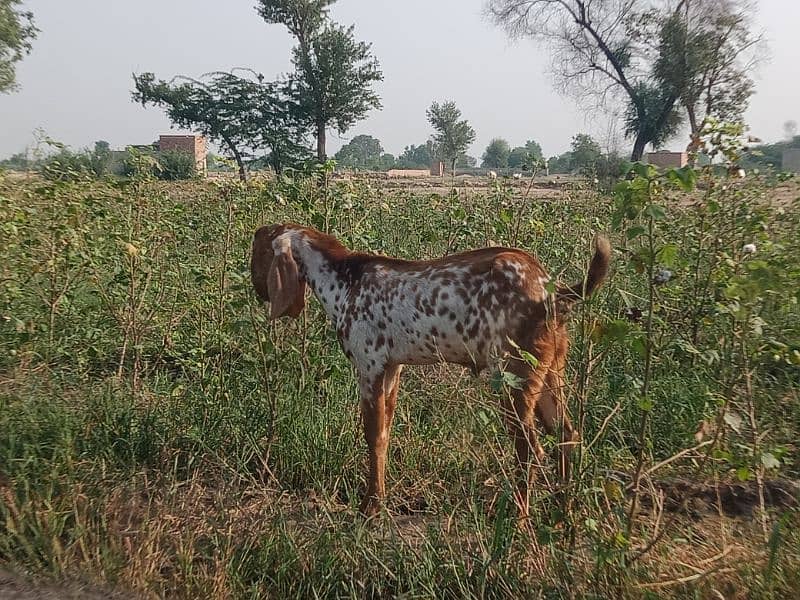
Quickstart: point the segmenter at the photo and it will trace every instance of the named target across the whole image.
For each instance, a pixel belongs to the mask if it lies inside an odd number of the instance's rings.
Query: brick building
[[[179,151],[188,153],[194,156],[197,173],[202,176],[207,175],[206,165],[207,143],[206,138],[201,135],[160,135],[157,144],[159,151]]]
[[[661,169],[678,168],[685,167],[688,163],[688,154],[685,152],[657,151],[646,154],[646,162]]]

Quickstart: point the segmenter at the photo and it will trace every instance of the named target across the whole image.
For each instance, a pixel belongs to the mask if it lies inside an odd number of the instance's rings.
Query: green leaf
[[[678,253],[678,249],[677,245],[671,244],[667,244],[661,248],[658,252],[658,259],[659,263],[666,267],[674,266],[676,257]]]
[[[641,226],[635,226],[628,228],[626,232],[626,236],[629,241],[634,239],[645,233],[646,231],[645,227]]]
[[[741,467],[736,470],[736,475],[738,480],[744,482],[750,480],[750,472],[749,468],[745,467]]]
[[[655,220],[662,220],[666,219],[666,213],[665,209],[661,206],[656,204],[650,204],[645,207],[644,211],[645,215]]]

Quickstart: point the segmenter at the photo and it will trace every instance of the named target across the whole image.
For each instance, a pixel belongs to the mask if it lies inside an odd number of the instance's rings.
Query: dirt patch
[[[33,581],[0,568],[0,600],[76,600],[80,599],[87,600],[131,600],[140,596],[114,591],[109,589],[76,582],[51,582]]]
[[[652,487],[642,493],[642,505],[651,506],[655,503],[662,503],[665,509],[671,511],[681,510],[696,518],[701,518],[706,515],[722,513],[727,516],[751,518],[760,505],[760,492],[756,481],[708,483],[678,479],[653,482]],[[800,483],[781,479],[765,481],[763,490],[765,507],[781,510],[800,509]]]

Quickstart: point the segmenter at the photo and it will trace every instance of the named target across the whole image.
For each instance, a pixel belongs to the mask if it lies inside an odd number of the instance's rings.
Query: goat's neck
[[[326,247],[317,240],[306,235],[301,234],[294,237],[292,241],[292,251],[302,276],[321,304],[329,319],[336,324],[343,315],[350,290],[350,283],[341,277],[336,263],[349,253],[342,245],[336,248],[337,252],[331,252],[330,248]]]

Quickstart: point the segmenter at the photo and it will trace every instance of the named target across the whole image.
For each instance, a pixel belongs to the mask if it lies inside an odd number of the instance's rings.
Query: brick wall
[[[162,135],[159,137],[158,148],[161,151],[165,151],[174,150],[188,153],[193,155],[195,159],[195,163],[198,174],[206,176],[206,163],[207,145],[206,138],[201,135]]]
[[[688,154],[685,152],[677,152],[659,151],[659,152],[646,153],[646,162],[656,167],[665,169],[682,167],[688,165]]]

